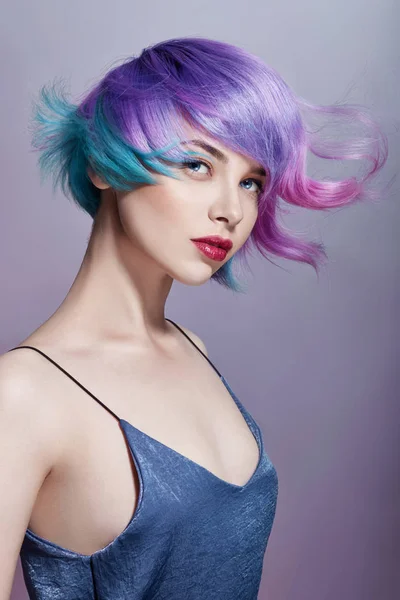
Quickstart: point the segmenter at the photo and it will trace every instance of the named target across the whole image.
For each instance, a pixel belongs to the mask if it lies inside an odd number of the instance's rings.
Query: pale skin
[[[138,428],[227,481],[241,486],[249,480],[258,462],[258,445],[232,398],[209,363],[174,325],[165,320],[165,304],[174,280],[196,287],[206,282],[222,264],[202,255],[190,239],[213,234],[232,239],[233,245],[224,262],[240,249],[250,234],[257,218],[259,183],[264,186],[266,178],[257,174],[259,163],[188,127],[188,139],[203,139],[226,155],[226,164],[193,145],[188,147],[201,153],[190,169],[178,170],[180,181],[157,174],[158,185],[147,185],[130,192],[117,192],[88,170],[92,183],[101,190],[101,204],[82,265],[65,299],[49,319],[18,345],[32,345],[42,350],[76,378],[115,413]],[[135,511],[139,490],[138,477],[118,421],[46,359],[33,350],[25,349],[0,355],[0,489],[5,490],[0,499],[0,600],[9,598],[15,568],[25,529],[78,553],[88,555],[104,547],[123,531]],[[197,335],[182,327],[204,353],[206,347]],[[206,160],[211,170],[197,162]]]

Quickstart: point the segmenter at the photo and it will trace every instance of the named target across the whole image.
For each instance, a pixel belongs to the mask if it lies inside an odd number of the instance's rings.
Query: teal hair
[[[50,176],[53,181],[53,193],[59,186],[67,197],[72,197],[78,208],[88,214],[94,219],[99,208],[102,191],[93,184],[88,174],[88,166],[113,188],[122,191],[132,191],[136,186],[145,184],[154,185],[158,181],[151,175],[151,171],[176,179],[180,178],[157,158],[163,159],[164,163],[178,163],[193,155],[198,156],[203,153],[177,148],[179,139],[158,150],[144,151],[132,146],[123,136],[118,128],[105,116],[103,102],[99,98],[94,107],[93,116],[90,120],[72,103],[68,100],[64,81],[56,78],[53,83],[43,86],[39,92],[39,99],[33,101],[32,128],[32,147],[41,152],[38,159],[42,185]],[[245,293],[247,289],[246,283],[240,283],[234,273],[234,263],[235,255],[226,262],[218,272],[217,282],[234,292]],[[247,270],[251,270],[246,255],[242,255],[238,269],[245,263]]]
[[[266,183],[258,197],[258,215],[251,234],[240,249],[212,275],[211,279],[238,293],[248,289],[240,283],[235,271],[243,266],[243,275],[251,269],[246,259],[254,249],[270,261],[270,254],[311,265],[316,271],[327,256],[322,242],[303,240],[290,234],[278,220],[279,212],[288,213],[280,205],[280,198],[290,204],[313,210],[326,210],[356,203],[361,199],[378,197],[364,185],[384,166],[388,155],[387,138],[365,108],[357,105],[314,106],[297,97],[278,73],[257,57],[233,45],[203,38],[179,38],[165,41],[143,50],[138,57],[130,58],[107,73],[104,78],[89,91],[77,106],[69,101],[61,82],[44,86],[34,107],[32,139],[33,147],[40,152],[39,164],[43,179],[52,174],[54,188],[60,186],[66,196],[72,196],[78,207],[94,218],[99,208],[101,193],[88,176],[89,168],[115,190],[129,191],[140,185],[157,183],[152,173],[180,179],[166,165],[187,160],[194,153],[180,147],[179,142],[186,138],[184,125],[188,123],[233,150],[257,161],[268,174]],[[326,160],[361,160],[369,167],[364,175],[335,181],[313,179],[306,174],[307,151]],[[368,134],[342,143],[322,138],[321,131],[307,132],[300,110],[305,109],[312,114],[331,117],[352,125],[356,123],[366,127]]]

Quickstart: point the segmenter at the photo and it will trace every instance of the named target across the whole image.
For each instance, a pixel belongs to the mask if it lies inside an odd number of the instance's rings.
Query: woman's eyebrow
[[[202,140],[198,139],[192,139],[194,140],[183,141],[182,144],[190,144],[195,145],[200,147],[213,156],[222,163],[227,164],[229,163],[229,158],[223,153],[218,149]],[[256,167],[251,170],[261,176],[266,176],[266,172],[264,168],[260,167]]]

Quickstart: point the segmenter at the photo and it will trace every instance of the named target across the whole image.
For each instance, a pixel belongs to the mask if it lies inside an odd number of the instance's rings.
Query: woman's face
[[[188,157],[189,164],[168,165],[181,179],[175,179],[158,174],[151,174],[158,180],[158,185],[143,185],[133,191],[126,192],[116,191],[118,211],[123,234],[128,239],[133,251],[140,251],[152,259],[163,271],[182,283],[190,285],[202,285],[238,251],[248,238],[256,221],[258,212],[258,197],[265,184],[266,174],[256,173],[263,168],[252,160],[233,151],[196,130],[189,128],[187,140],[199,140],[215,148],[215,152],[188,141],[183,143],[184,148],[207,156]],[[202,253],[191,239],[215,235],[231,240],[232,247],[221,261]],[[94,184],[104,189],[108,186],[92,178]]]

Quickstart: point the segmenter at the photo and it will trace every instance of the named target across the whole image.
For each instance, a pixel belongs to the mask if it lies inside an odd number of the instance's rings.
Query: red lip
[[[196,241],[192,240],[194,244],[202,254],[211,259],[215,261],[224,261],[227,255],[227,251],[220,247],[214,245],[207,242],[201,241]]]
[[[228,252],[232,247],[233,245],[232,241],[228,239],[225,239],[219,236],[206,236],[208,237],[195,238],[191,240],[193,241],[204,242],[214,246],[219,247],[223,249]]]

